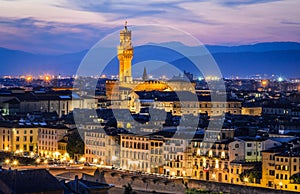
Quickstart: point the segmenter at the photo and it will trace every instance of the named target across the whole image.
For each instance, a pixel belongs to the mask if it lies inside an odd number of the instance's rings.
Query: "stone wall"
[[[128,173],[119,171],[101,170],[97,170],[94,175],[94,176],[87,175],[83,175],[83,179],[87,180],[101,182],[101,183],[114,184],[115,186],[116,187],[121,188],[129,183],[134,190],[139,191],[147,191],[151,192],[154,191],[160,193],[172,193],[176,194],[185,193],[185,187],[183,183],[183,180],[173,179],[169,179],[158,177],[147,175]]]
[[[222,191],[223,193],[240,194],[259,194],[263,193],[264,194],[294,194],[298,192],[292,192],[276,190],[265,188],[239,185],[222,183],[214,182],[203,181],[199,180],[195,180],[189,179],[190,180],[186,180],[188,188],[192,188],[204,190],[213,191]]]
[[[116,187],[121,188],[129,183],[132,186],[133,190],[140,191],[146,191],[150,192],[155,191],[159,193],[169,193],[184,194],[187,187],[188,188],[193,189],[193,188],[207,191],[228,193],[235,194],[262,194],[294,194],[297,192],[291,192],[258,187],[239,185],[223,183],[205,181],[190,179],[169,179],[152,175],[148,175],[133,173],[118,171],[114,171],[106,169],[99,169],[95,171],[94,175],[83,174],[82,178],[86,180],[94,181],[99,182],[110,184],[114,184]]]

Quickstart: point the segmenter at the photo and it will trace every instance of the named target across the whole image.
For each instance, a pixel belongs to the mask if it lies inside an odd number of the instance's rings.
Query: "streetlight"
[[[266,88],[269,82],[267,81],[269,80],[261,80],[261,83],[262,87]]]
[[[33,77],[29,75],[30,76],[26,76],[26,80],[27,82],[31,82],[33,79]]]
[[[213,172],[212,177],[215,181],[216,177],[216,174],[214,173]]]
[[[83,162],[81,163],[85,162],[85,157],[81,157],[80,160],[80,162]]]
[[[281,182],[279,182],[280,189],[282,189],[283,183]]]
[[[14,160],[12,164],[15,166],[19,165],[18,164],[18,161],[16,160]]]
[[[5,162],[6,166],[7,165],[10,163],[10,159],[6,159]]]
[[[41,160],[39,159],[41,158],[37,158],[36,161],[37,164],[39,164]]]
[[[48,82],[52,79],[51,78],[49,75],[45,75],[44,77],[44,81],[47,82]]]
[[[98,159],[94,158],[96,159],[93,159],[93,163],[96,163],[94,164],[98,163]]]

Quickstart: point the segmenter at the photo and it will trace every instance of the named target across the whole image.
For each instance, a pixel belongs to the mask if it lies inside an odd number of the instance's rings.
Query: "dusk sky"
[[[125,20],[127,20],[129,25],[154,24],[168,25],[185,31],[192,34],[202,42],[206,44],[229,45],[237,45],[261,42],[284,41],[291,41],[300,42],[300,1],[296,0],[205,0],[198,1],[186,0],[170,0],[166,1],[156,0],[145,1],[137,0],[109,0],[105,1],[61,0],[0,0],[0,47],[21,50],[36,53],[49,53],[53,54],[74,52],[88,49],[106,35],[119,29],[123,26]]]

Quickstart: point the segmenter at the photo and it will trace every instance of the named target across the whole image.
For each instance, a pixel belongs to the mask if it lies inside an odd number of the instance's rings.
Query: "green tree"
[[[262,163],[260,162],[258,162],[254,164],[253,168],[246,170],[239,175],[239,177],[242,182],[246,181],[250,183],[260,183],[260,181],[262,178]]]
[[[300,184],[300,173],[299,173],[292,175],[290,178],[291,182],[296,184]]]
[[[72,159],[74,156],[74,154],[83,154],[84,152],[84,143],[80,135],[77,130],[75,131],[71,134],[68,136],[67,151]]]

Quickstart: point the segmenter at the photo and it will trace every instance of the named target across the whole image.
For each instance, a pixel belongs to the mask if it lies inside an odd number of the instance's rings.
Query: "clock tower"
[[[131,69],[133,54],[133,49],[131,41],[131,31],[127,29],[127,20],[125,23],[124,29],[120,31],[120,45],[118,46],[118,50],[119,70],[119,81],[122,82],[131,83],[132,81],[132,74]]]

